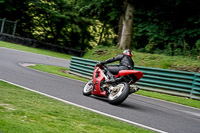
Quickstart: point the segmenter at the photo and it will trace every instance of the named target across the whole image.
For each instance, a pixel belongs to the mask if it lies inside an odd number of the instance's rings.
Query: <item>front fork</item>
[[[108,78],[105,74],[105,71],[107,71],[107,70],[103,70],[103,75],[105,79],[105,81],[109,79]]]

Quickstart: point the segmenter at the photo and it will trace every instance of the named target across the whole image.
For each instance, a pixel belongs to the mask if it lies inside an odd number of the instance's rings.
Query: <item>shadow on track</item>
[[[146,109],[144,109],[146,108],[140,105],[135,103],[129,102],[125,100],[124,102],[119,105],[113,105],[111,104],[109,105],[121,108],[129,109],[133,110],[137,110],[145,112]],[[92,95],[88,97],[90,97],[90,98],[98,100],[103,102],[109,104],[108,99],[104,97],[101,97]]]
[[[104,97],[94,96],[96,95],[91,95],[90,97],[101,101],[106,102],[108,103],[108,99]]]

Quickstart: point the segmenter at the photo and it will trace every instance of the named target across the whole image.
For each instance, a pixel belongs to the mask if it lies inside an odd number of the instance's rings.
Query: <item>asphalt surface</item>
[[[2,79],[22,86],[44,93],[67,101],[89,108],[108,114],[137,123],[153,128],[163,131],[173,133],[200,133],[200,110],[198,109],[188,107],[177,104],[167,102],[146,97],[133,94],[128,97],[122,104],[118,106],[114,106],[109,104],[106,99],[93,97],[87,97],[82,95],[82,90],[85,84],[84,82],[77,81],[54,75],[37,71],[21,66],[20,63],[46,64],[59,66],[68,67],[70,61],[62,59],[55,58],[47,56],[24,52],[0,47],[0,79]]]

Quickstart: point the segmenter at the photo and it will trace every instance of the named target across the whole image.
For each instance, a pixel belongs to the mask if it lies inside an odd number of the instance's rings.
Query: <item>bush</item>
[[[200,39],[198,40],[197,40],[195,44],[198,51],[200,51]]]

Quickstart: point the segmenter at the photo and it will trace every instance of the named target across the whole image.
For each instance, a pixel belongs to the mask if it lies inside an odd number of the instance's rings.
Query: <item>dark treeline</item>
[[[135,15],[134,36],[134,47],[143,51],[151,52],[164,53],[171,55],[200,55],[200,7],[199,9],[200,1],[198,0],[155,0],[154,1],[140,0],[144,3],[143,5],[139,3],[138,4]]]
[[[63,45],[74,48],[79,49],[84,49],[87,47],[88,43],[92,38],[91,34],[90,36],[89,26],[93,25],[93,21],[83,16],[79,13],[79,9],[76,5],[76,0],[6,0],[0,4],[1,11],[0,12],[0,18],[6,18],[9,20],[18,20],[18,26],[16,31],[16,35],[29,38],[36,39],[42,41],[59,45]]]
[[[85,49],[90,48],[92,43],[100,45],[115,45],[119,44],[121,37],[122,20],[124,16],[127,3],[131,4],[134,9],[133,12],[133,27],[131,48],[144,52],[159,53],[164,53],[170,55],[199,55],[200,51],[200,10],[199,6],[200,4],[199,0],[123,0],[14,0],[1,0],[0,5],[0,18],[6,18],[14,21],[18,20],[18,25],[16,33],[18,36],[30,38],[59,45],[62,45],[78,49]]]

